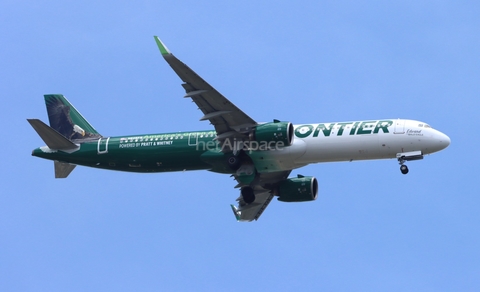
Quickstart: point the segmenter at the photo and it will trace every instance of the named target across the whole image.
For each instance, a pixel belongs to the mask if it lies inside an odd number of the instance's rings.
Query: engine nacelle
[[[306,177],[300,175],[296,178],[290,178],[285,180],[280,183],[277,190],[278,200],[285,202],[297,202],[312,201],[317,198],[318,190],[318,180],[314,177]]]
[[[262,124],[257,126],[250,139],[258,143],[261,149],[261,150],[265,150],[278,147],[283,147],[291,145],[293,141],[294,129],[292,123],[288,122],[275,121],[273,122]]]

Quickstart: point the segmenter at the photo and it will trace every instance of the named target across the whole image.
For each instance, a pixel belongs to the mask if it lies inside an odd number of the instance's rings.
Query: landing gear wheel
[[[409,171],[408,167],[405,165],[401,165],[400,168],[401,173],[403,174],[407,174]]]

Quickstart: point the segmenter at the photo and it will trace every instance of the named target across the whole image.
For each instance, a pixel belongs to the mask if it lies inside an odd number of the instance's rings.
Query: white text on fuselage
[[[133,148],[144,147],[167,146],[172,145],[177,142],[183,141],[183,143],[187,143],[193,145],[197,144],[200,140],[205,139],[213,139],[216,135],[215,131],[203,131],[199,132],[179,132],[175,133],[155,134],[137,136],[127,137],[123,137],[119,139],[119,148]]]
[[[413,136],[423,136],[422,130],[414,130],[408,129],[406,133],[408,134],[406,135]]]
[[[321,131],[324,137],[334,136],[351,135],[360,135],[377,134],[380,132],[389,133],[388,127],[390,127],[394,122],[390,120],[380,120],[378,121],[366,121],[348,122],[330,123],[310,124],[302,125],[298,126],[295,130],[295,136],[299,138],[305,138],[310,136],[314,137],[318,137]]]
[[[154,140],[153,138],[149,139],[144,139],[141,137],[135,137],[131,138],[122,138],[120,139],[119,148],[131,148],[144,147],[157,146],[172,145],[173,141],[170,140],[166,141],[158,141],[158,139]]]

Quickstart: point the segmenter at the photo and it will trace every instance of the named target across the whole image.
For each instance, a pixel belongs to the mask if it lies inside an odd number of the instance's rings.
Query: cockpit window
[[[423,124],[419,124],[418,127],[423,127]]]
[[[431,126],[426,124],[423,126],[426,128],[431,128]]]

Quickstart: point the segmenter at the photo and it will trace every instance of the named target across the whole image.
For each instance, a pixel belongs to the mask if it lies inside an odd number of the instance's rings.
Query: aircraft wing
[[[217,133],[217,139],[221,141],[229,138],[240,137],[251,130],[257,123],[251,118],[232,103],[204,80],[185,64],[175,57],[160,40],[156,35],[155,40],[159,48],[162,55],[168,63],[184,83],[182,85],[186,91],[185,97],[189,97],[193,100],[204,115],[200,120],[209,120],[214,127]]]
[[[238,139],[243,140],[257,126],[256,122],[205,81],[191,69],[173,55],[157,36],[153,36],[163,57],[184,83],[182,85],[186,92],[185,97],[193,100],[204,115],[200,120],[209,120],[216,130],[217,135],[216,140],[223,144],[226,140]],[[253,182],[248,185],[254,189],[255,201],[249,204],[245,203],[241,195],[237,200],[239,205],[231,207],[238,221],[252,221],[258,219],[275,195],[272,190],[277,185],[289,175],[290,171],[280,171],[282,172],[262,173],[257,175]],[[240,187],[244,186],[238,176],[234,175],[239,184],[235,187]],[[235,150],[228,147],[221,147],[226,151]],[[230,143],[231,146],[236,143]]]
[[[263,192],[261,193],[256,193],[256,199],[254,203],[247,205],[237,207],[233,205],[231,205],[232,210],[237,220],[238,221],[251,222],[249,221],[257,220],[261,215],[268,205],[273,198],[274,195],[268,192]]]
[[[252,204],[246,204],[241,196],[237,198],[238,206],[231,205],[232,210],[238,222],[239,221],[248,221],[258,220],[261,215],[273,198],[275,194],[273,193],[272,189],[283,180],[287,178],[291,171],[280,171],[282,172],[264,173],[259,174],[259,175],[251,185],[254,188],[255,200]],[[240,182],[237,187],[243,186]]]

